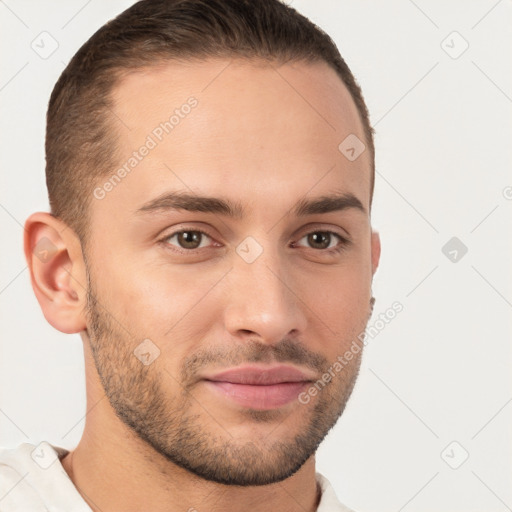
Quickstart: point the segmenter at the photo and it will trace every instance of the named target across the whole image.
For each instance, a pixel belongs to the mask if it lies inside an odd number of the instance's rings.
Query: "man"
[[[0,510],[125,511],[348,511],[337,499],[327,479],[315,471],[315,451],[344,410],[357,377],[362,353],[361,340],[372,309],[371,282],[379,261],[381,242],[369,223],[374,179],[373,134],[359,87],[331,40],[308,20],[277,0],[147,0],[137,3],[101,28],[76,54],[58,80],[50,100],[47,123],[46,168],[51,213],[37,212],[26,221],[25,250],[34,291],[48,322],[63,333],[81,333],[86,368],[87,412],[83,437],[72,451],[45,443],[2,450],[0,457]],[[340,357],[359,342],[351,360],[341,364]]]

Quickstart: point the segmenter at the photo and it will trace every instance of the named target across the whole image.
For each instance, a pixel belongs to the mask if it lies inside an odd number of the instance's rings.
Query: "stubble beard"
[[[266,485],[282,481],[291,476],[311,457],[343,412],[354,387],[359,371],[362,352],[318,393],[316,400],[307,405],[297,403],[290,414],[295,418],[288,427],[287,418],[280,410],[261,411],[248,409],[241,412],[257,429],[259,424],[274,426],[266,438],[254,443],[251,439],[237,439],[231,435],[220,413],[209,411],[192,396],[187,381],[182,379],[203,360],[216,358],[211,353],[202,358],[194,355],[183,362],[181,376],[171,376],[169,372],[156,364],[145,366],[132,353],[137,343],[122,326],[116,327],[116,322],[98,300],[88,272],[87,316],[89,340],[96,368],[107,397],[117,417],[134,433],[150,447],[169,461],[203,479],[227,485],[250,486]],[[316,365],[320,375],[329,366],[328,361],[316,354],[305,355],[305,349],[290,340],[284,340],[273,347],[256,341],[238,349],[236,356],[229,356],[233,362],[261,361],[306,362]],[[165,393],[162,386],[164,378],[180,390],[172,397]],[[301,418],[305,418],[299,432],[288,434]]]

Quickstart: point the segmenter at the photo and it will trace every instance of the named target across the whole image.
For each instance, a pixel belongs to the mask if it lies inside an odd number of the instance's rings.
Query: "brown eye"
[[[303,237],[299,242],[305,239],[310,248],[321,250],[325,250],[334,249],[339,243],[344,241],[341,236],[336,233],[329,231],[316,231],[308,234]]]
[[[175,238],[179,248],[192,250],[200,248],[206,246],[201,244],[205,238],[209,239],[210,237],[205,233],[201,231],[195,230],[183,230],[172,234],[163,240],[167,243],[171,243],[171,245],[177,245],[169,241]]]
[[[307,235],[308,243],[314,248],[323,249],[327,249],[329,246],[332,238],[330,233],[320,232],[315,232]]]
[[[314,249],[313,253],[319,255],[336,255],[342,252],[352,244],[351,240],[334,231],[326,230],[317,230],[309,233],[304,236],[297,242],[293,244],[293,246],[300,245],[304,245],[305,240],[306,248]]]

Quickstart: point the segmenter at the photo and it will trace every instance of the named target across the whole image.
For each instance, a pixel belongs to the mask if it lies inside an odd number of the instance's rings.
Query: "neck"
[[[94,512],[112,512],[120,510],[131,512],[150,509],[154,512],[221,510],[228,512],[249,509],[253,512],[276,510],[284,512],[315,512],[321,495],[315,478],[314,457],[307,461],[298,472],[283,481],[269,485],[245,487],[224,485],[202,479],[171,463],[155,452],[140,457],[138,450],[131,451],[131,443],[120,437],[115,440],[95,440],[85,433],[76,449],[68,453],[62,460],[62,465],[82,497]]]

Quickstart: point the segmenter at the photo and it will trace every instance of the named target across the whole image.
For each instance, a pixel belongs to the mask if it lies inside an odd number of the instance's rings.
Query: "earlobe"
[[[60,220],[48,213],[40,212],[31,215],[25,223],[24,246],[25,256],[30,273],[32,287],[46,319],[54,327],[63,333],[78,333],[86,328],[84,313],[85,308],[86,294],[85,266],[78,237]]]

